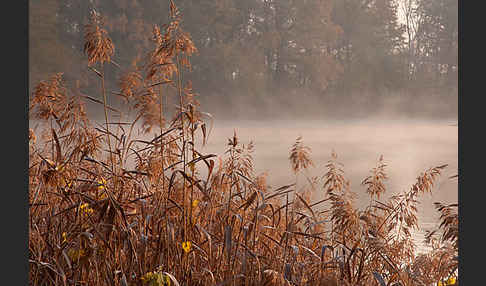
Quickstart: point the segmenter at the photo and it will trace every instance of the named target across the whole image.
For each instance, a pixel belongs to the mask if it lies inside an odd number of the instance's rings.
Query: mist
[[[226,120],[254,120],[258,119],[263,121],[270,120],[327,120],[331,121],[344,120],[421,120],[442,120],[457,121],[458,111],[458,96],[436,96],[415,94],[413,98],[405,98],[397,91],[384,96],[372,96],[365,94],[358,94],[345,98],[341,98],[336,95],[323,98],[313,95],[297,92],[287,94],[283,93],[276,97],[269,95],[259,98],[237,97],[233,99],[226,99],[222,96],[218,97],[201,97],[201,108],[205,111],[210,113],[216,118]]]
[[[190,57],[191,68],[182,74],[184,87],[190,81],[204,110],[221,119],[340,119],[395,118],[457,118],[458,31],[457,26],[457,1],[431,3],[419,0],[379,1],[362,9],[360,0],[328,1],[230,1],[224,5],[181,0],[176,3],[184,19],[180,24],[191,37],[197,51]],[[53,0],[46,5],[31,1],[29,66],[30,90],[41,80],[56,72],[63,72],[67,87],[100,100],[100,84],[98,76],[88,68],[84,51],[83,28],[92,9],[103,15],[106,28],[115,46],[113,62],[104,66],[109,105],[119,103],[120,78],[128,72],[146,68],[147,56],[154,50],[153,33],[154,26],[164,27],[168,18],[168,5],[162,1],[71,1]],[[163,92],[168,104],[165,111],[170,112],[177,101],[175,92],[167,90]],[[97,107],[90,115],[94,117],[103,112]],[[53,15],[46,18],[43,13]]]
[[[182,75],[184,87],[191,81],[200,110],[209,114],[206,119],[212,127],[207,145],[201,148],[207,153],[224,156],[227,140],[235,132],[243,143],[255,143],[254,161],[256,173],[268,172],[268,183],[273,189],[294,182],[288,158],[290,148],[298,136],[302,136],[305,144],[311,148],[311,157],[316,166],[308,171],[307,176],[322,176],[332,151],[336,152],[354,191],[358,194],[357,205],[363,207],[369,202],[361,183],[382,154],[388,167],[387,196],[409,189],[420,173],[431,167],[449,164],[432,193],[422,197],[419,211],[421,223],[429,224],[437,222],[437,213],[433,207],[433,202],[457,203],[457,181],[448,178],[458,173],[457,88],[457,3],[438,5],[425,0],[407,1],[382,1],[384,5],[370,4],[361,10],[363,1],[253,1],[246,1],[190,1],[176,1],[185,20],[180,24],[191,36],[197,52],[190,56],[191,68]],[[57,0],[44,4],[30,0],[30,89],[53,73],[64,72],[64,80],[70,94],[78,93],[101,99],[99,77],[88,68],[83,48],[83,28],[90,10],[94,9],[105,16],[107,29],[116,48],[112,63],[104,67],[109,106],[128,114],[123,120],[134,120],[136,115],[120,97],[120,77],[130,71],[140,70],[145,79],[146,57],[154,50],[153,28],[167,23],[168,8],[156,1],[69,1]],[[173,85],[161,90],[164,115],[169,119],[176,114],[179,99]],[[103,105],[87,101],[87,113],[96,122],[103,122]],[[323,193],[316,192],[312,195],[318,199]],[[151,137],[154,132],[142,136]],[[30,122],[32,128],[38,123]]]

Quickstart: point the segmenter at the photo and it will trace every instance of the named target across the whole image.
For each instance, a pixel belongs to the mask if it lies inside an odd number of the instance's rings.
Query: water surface
[[[415,183],[418,175],[429,168],[445,164],[449,165],[438,180],[431,194],[422,195],[419,199],[419,223],[424,230],[433,228],[437,224],[438,214],[433,206],[433,202],[453,203],[458,201],[458,188],[457,179],[448,178],[458,173],[458,130],[455,122],[450,120],[422,121],[418,120],[374,120],[352,121],[285,121],[261,121],[215,122],[208,144],[205,148],[205,152],[223,155],[229,137],[232,137],[234,130],[242,143],[248,143],[251,139],[255,146],[254,159],[256,173],[268,172],[267,181],[274,189],[294,182],[294,177],[288,160],[290,148],[298,136],[302,136],[305,145],[311,148],[311,158],[316,166],[308,171],[308,176],[322,176],[326,171],[325,164],[330,158],[333,150],[338,154],[338,161],[344,164],[344,170],[353,190],[358,196],[356,203],[358,207],[365,207],[370,201],[361,182],[370,172],[382,154],[387,165],[386,170],[389,178],[386,183],[388,196],[407,190]],[[421,245],[424,234],[422,230],[414,235],[416,242]],[[315,201],[324,198],[324,191],[312,194]],[[301,174],[301,181],[305,180]]]
[[[448,178],[458,173],[458,128],[455,120],[398,120],[383,119],[379,120],[342,121],[318,120],[231,121],[215,120],[207,145],[198,147],[205,154],[213,153],[224,157],[228,139],[236,132],[240,142],[247,144],[251,139],[255,146],[253,155],[256,174],[268,172],[267,182],[273,189],[293,183],[295,179],[288,160],[290,148],[298,136],[302,136],[304,144],[311,148],[311,157],[315,166],[299,176],[300,186],[305,180],[304,176],[322,176],[326,171],[325,165],[330,158],[333,150],[337,153],[339,162],[343,163],[346,176],[350,182],[351,188],[357,195],[356,205],[361,209],[370,202],[365,192],[365,187],[361,185],[362,180],[370,174],[370,170],[376,166],[378,159],[382,154],[387,165],[386,170],[389,178],[386,182],[387,193],[384,199],[394,194],[408,190],[416,181],[417,176],[429,168],[445,164],[449,165],[437,181],[432,193],[423,195],[419,198],[420,204],[418,209],[419,223],[423,230],[414,234],[414,238],[418,245],[422,245],[424,230],[433,228],[438,220],[438,214],[433,206],[433,202],[452,203],[458,202],[458,188],[457,179]],[[316,201],[325,197],[324,191],[318,190],[312,197]],[[32,128],[37,124],[30,123]]]

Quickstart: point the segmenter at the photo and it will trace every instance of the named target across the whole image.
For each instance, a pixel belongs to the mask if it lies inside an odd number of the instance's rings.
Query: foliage
[[[178,25],[191,34],[193,42],[198,48],[198,56],[192,60],[192,68],[186,72],[184,78],[192,81],[194,87],[202,93],[205,102],[228,105],[230,95],[233,101],[253,103],[257,113],[270,108],[267,104],[276,98],[281,102],[291,102],[296,95],[311,96],[330,104],[334,95],[339,95],[344,103],[355,96],[365,97],[400,92],[404,94],[453,94],[457,92],[458,52],[457,1],[389,0],[317,0],[295,1],[286,0],[244,1],[231,0],[201,1],[180,0],[177,5],[186,16]],[[97,79],[86,69],[73,67],[86,67],[82,54],[84,43],[81,37],[84,25],[88,23],[92,8],[105,16],[105,28],[113,42],[117,43],[118,52],[112,56],[105,79],[108,90],[114,90],[119,79],[126,71],[120,68],[143,62],[146,51],[154,47],[149,33],[170,18],[170,5],[161,1],[124,0],[120,1],[50,0],[41,6],[38,1],[31,1],[30,41],[31,86],[51,73],[63,71],[68,82],[77,78],[84,93],[97,94],[94,83]]]
[[[29,278],[33,285],[246,285],[365,285],[384,284],[417,285],[417,281],[428,283],[455,279],[458,234],[456,205],[436,204],[441,215],[443,236],[437,241],[430,235],[435,250],[422,256],[415,255],[410,229],[418,227],[417,206],[419,195],[432,191],[434,183],[446,165],[430,168],[420,175],[410,190],[396,195],[385,201],[374,200],[385,192],[383,181],[387,179],[383,157],[363,182],[371,199],[370,205],[362,211],[354,206],[355,195],[334,152],[323,176],[309,181],[312,189],[319,185],[324,191],[320,201],[313,202],[304,194],[296,192],[295,183],[272,191],[265,183],[265,174],[255,174],[252,155],[254,143],[243,144],[234,131],[223,157],[198,152],[200,141],[204,144],[209,134],[207,126],[212,117],[201,111],[190,83],[183,85],[183,74],[191,68],[189,58],[196,50],[190,35],[181,28],[182,14],[171,0],[169,24],[153,29],[155,47],[147,53],[146,62],[121,78],[121,98],[135,115],[132,122],[122,122],[117,110],[103,102],[87,96],[73,95],[65,86],[62,73],[38,84],[31,97],[30,118],[44,121],[45,130],[39,139],[29,129]],[[105,73],[97,71],[94,67],[110,60],[112,45],[96,48],[97,38],[88,35],[87,56],[91,58],[91,69],[103,83]],[[294,173],[312,166],[309,148],[298,138],[291,151],[290,159]],[[104,125],[95,128],[84,112],[84,98],[103,106],[106,114]],[[152,140],[137,137],[131,132],[141,118],[144,131],[159,131]],[[175,97],[180,101],[170,118],[162,105],[164,97]],[[155,87],[166,86],[165,93]],[[106,48],[109,53],[98,54]],[[295,194],[289,201],[289,193]]]

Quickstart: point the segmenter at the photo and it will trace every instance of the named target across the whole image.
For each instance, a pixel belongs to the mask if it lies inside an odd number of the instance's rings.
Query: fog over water
[[[331,152],[335,150],[339,161],[343,164],[346,177],[350,182],[351,190],[357,194],[356,206],[362,209],[369,203],[369,197],[361,183],[376,165],[381,154],[384,158],[388,180],[384,182],[388,190],[380,200],[385,201],[389,196],[408,190],[416,181],[417,176],[429,168],[445,164],[449,164],[436,183],[432,193],[419,196],[420,203],[418,208],[419,224],[423,230],[432,229],[438,221],[438,214],[433,206],[433,202],[452,203],[458,202],[458,187],[457,178],[451,180],[449,177],[458,173],[458,128],[456,119],[388,119],[334,120],[330,119],[310,120],[227,120],[215,118],[207,144],[203,148],[201,138],[196,139],[196,147],[204,154],[215,154],[224,158],[228,140],[235,130],[242,144],[254,143],[253,159],[256,174],[268,172],[267,181],[270,191],[282,186],[294,183],[295,178],[291,170],[289,158],[290,148],[298,136],[303,136],[303,144],[311,148],[311,158],[315,165],[299,176],[298,191],[306,184],[305,176],[322,176],[327,171],[325,165],[331,157]],[[424,231],[413,234],[420,251],[425,249],[422,244]],[[313,202],[324,198],[324,191],[318,190],[312,197]],[[32,122],[30,127],[34,128],[36,124]],[[147,138],[154,135],[140,135]],[[42,129],[38,125],[36,132]]]
[[[458,188],[457,179],[448,178],[458,173],[458,130],[455,120],[383,120],[375,120],[344,121],[318,120],[297,121],[293,120],[257,121],[216,121],[204,153],[223,155],[228,139],[235,130],[240,141],[246,145],[251,139],[256,147],[253,155],[256,174],[268,172],[267,182],[273,189],[295,182],[288,158],[290,149],[296,138],[301,135],[305,145],[311,148],[311,157],[315,166],[309,170],[308,176],[322,176],[326,171],[325,164],[331,157],[332,149],[337,153],[339,162],[343,163],[346,176],[350,181],[351,189],[357,194],[356,205],[362,208],[370,202],[365,192],[365,187],[361,185],[362,180],[370,174],[370,170],[375,167],[381,154],[387,164],[386,171],[389,178],[386,182],[387,194],[383,200],[394,194],[409,190],[419,174],[429,168],[445,164],[449,165],[437,181],[432,193],[419,196],[419,224],[425,229],[431,229],[438,222],[438,214],[433,206],[433,202],[453,203],[458,201]],[[324,198],[324,192],[313,193],[313,199],[317,201]],[[423,233],[419,233],[415,235],[416,244],[422,244]],[[302,175],[299,182],[305,182]]]

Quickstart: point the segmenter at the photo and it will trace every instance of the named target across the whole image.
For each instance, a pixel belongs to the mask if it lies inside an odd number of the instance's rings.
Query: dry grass
[[[409,191],[393,196],[389,201],[377,201],[385,193],[386,165],[382,157],[363,183],[371,199],[369,206],[362,211],[353,206],[355,197],[336,154],[332,154],[323,177],[309,179],[304,191],[298,193],[294,184],[270,191],[266,184],[266,174],[255,174],[252,154],[254,147],[253,143],[242,144],[236,133],[228,140],[227,150],[222,157],[198,152],[197,145],[205,142],[209,133],[206,127],[211,118],[201,111],[190,83],[183,86],[183,71],[190,68],[189,58],[196,50],[188,34],[180,29],[181,14],[170,0],[171,14],[170,23],[162,28],[154,27],[154,50],[148,53],[145,65],[128,70],[120,79],[120,93],[137,119],[129,123],[110,121],[104,87],[102,87],[103,102],[90,99],[105,107],[105,127],[95,127],[85,115],[83,97],[70,95],[63,83],[61,73],[39,84],[32,95],[30,108],[31,118],[47,122],[42,138],[36,138],[33,131],[29,130],[29,264],[29,279],[33,285],[426,285],[450,278],[457,269],[457,255],[458,225],[456,205],[436,204],[441,215],[443,236],[436,238],[432,232],[428,237],[434,251],[416,257],[410,231],[418,227],[417,206],[419,195],[432,191],[434,182],[446,166],[433,167],[421,174]],[[87,27],[86,52],[92,66],[109,62],[115,48],[94,15],[91,24]],[[290,159],[296,182],[300,171],[313,166],[309,150],[299,137],[291,150]],[[171,119],[167,119],[162,99],[168,96],[177,96],[180,103]],[[139,120],[146,133],[157,127],[159,133],[151,140],[135,137],[132,130]],[[320,201],[310,202],[310,191],[322,193]],[[104,73],[95,70],[103,80]]]

